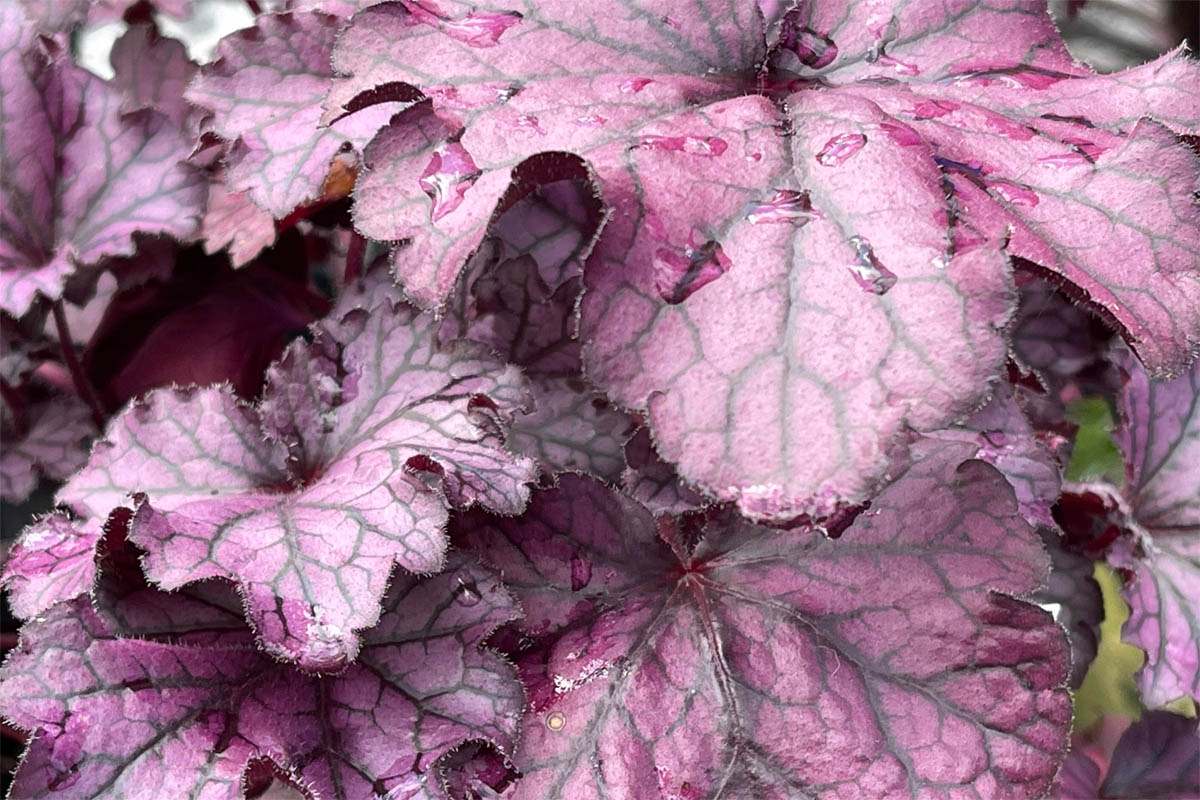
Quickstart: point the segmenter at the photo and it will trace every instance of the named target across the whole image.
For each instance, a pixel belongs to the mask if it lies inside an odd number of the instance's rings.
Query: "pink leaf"
[[[234,800],[242,796],[242,781],[251,765],[263,759],[317,797],[347,800],[371,796],[408,797],[407,792],[432,783],[430,797],[438,797],[439,759],[469,740],[485,740],[508,752],[514,745],[523,697],[512,666],[479,646],[489,631],[517,615],[514,602],[491,572],[459,560],[446,573],[425,580],[403,575],[392,584],[379,625],[365,635],[360,661],[335,677],[308,676],[255,650],[241,628],[237,604],[219,585],[200,586],[188,594],[146,590],[101,598],[99,613],[84,600],[61,605],[24,629],[20,645],[0,672],[0,706],[6,718],[34,735],[13,785],[17,796],[110,796],[134,799],[191,796]],[[470,587],[471,602],[463,602],[462,587]]]
[[[314,341],[293,346],[270,373],[264,399],[256,408],[238,401],[228,389],[159,390],[114,420],[86,469],[63,489],[59,498],[85,513],[102,513],[123,502],[126,490],[146,496],[132,524],[131,539],[147,551],[146,568],[151,580],[168,589],[216,575],[238,581],[254,628],[270,652],[316,670],[336,670],[352,660],[358,647],[357,631],[374,623],[393,563],[417,573],[436,571],[443,565],[447,509],[477,504],[509,514],[522,510],[535,469],[531,461],[510,455],[502,446],[502,431],[526,397],[517,369],[502,367],[467,342],[440,349],[434,345],[435,322],[386,297],[368,314],[354,309],[319,326]]]

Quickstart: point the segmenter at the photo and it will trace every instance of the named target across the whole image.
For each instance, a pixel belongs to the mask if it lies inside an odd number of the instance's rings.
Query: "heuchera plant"
[[[155,24],[186,2],[67,2],[57,18],[27,0],[0,4],[0,276],[3,500],[23,504],[39,486],[54,499],[9,548],[0,582],[21,628],[0,671],[0,713],[26,749],[10,785],[12,798],[254,798],[279,781],[311,798],[546,799],[1189,797],[1200,791],[1200,359],[1200,67],[1182,48],[1115,75],[1100,75],[1070,57],[1042,3],[1031,0],[595,0],[295,0],[260,9],[202,65]],[[1104,603],[1093,573],[1116,569],[1131,613],[1121,637],[1146,653],[1137,679],[1145,716],[1108,737],[1072,729],[1073,696],[1095,656]],[[1067,481],[1075,431],[1067,408],[1084,395],[1109,399],[1125,479]],[[123,16],[108,81],[73,63],[72,30]]]

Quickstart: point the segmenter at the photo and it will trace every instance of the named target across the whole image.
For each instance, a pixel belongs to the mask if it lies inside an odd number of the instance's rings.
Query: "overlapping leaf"
[[[1137,721],[1130,725],[1111,748],[1111,753],[1097,752],[1093,758],[1086,748],[1072,752],[1063,768],[1058,796],[1065,800],[1095,800],[1099,798],[1125,798],[1132,800],[1147,798],[1195,798],[1200,791],[1200,737],[1197,730],[1197,720],[1164,711],[1148,711]]]
[[[1124,629],[1124,638],[1147,651],[1147,663],[1140,676],[1143,698],[1153,708],[1185,695],[1200,697],[1200,552],[1200,361],[1173,381],[1153,382],[1131,357],[1121,360],[1130,377],[1120,397],[1121,424],[1114,435],[1125,456],[1127,469],[1125,495],[1133,520],[1150,535],[1141,544],[1147,558],[1136,563],[1136,577],[1128,592],[1131,615]]]
[[[1011,596],[1035,590],[1047,570],[1046,557],[1001,476],[984,462],[966,461],[970,447],[945,443],[899,478],[835,541],[809,530],[772,531],[725,512],[708,516],[699,544],[688,552],[688,522],[657,522],[645,508],[589,479],[564,475],[558,488],[539,494],[522,520],[467,519],[458,533],[504,573],[527,614],[520,626],[536,641],[521,665],[538,718],[526,730],[515,762],[524,773],[515,797],[895,797],[961,789],[988,797],[1037,797],[1048,788],[1066,747],[1071,705],[1064,689],[1068,656],[1061,632],[1047,613]]]
[[[134,232],[189,237],[196,229],[203,200],[203,178],[180,163],[188,154],[189,144],[167,117],[146,109],[129,115],[121,112],[122,94],[94,76],[70,63],[62,53],[49,53],[15,3],[6,3],[0,11],[0,72],[3,82],[0,104],[0,190],[0,309],[20,317],[39,295],[55,300],[79,265],[91,265],[108,256],[132,254]]]
[[[336,17],[318,12],[259,16],[255,27],[231,34],[218,45],[216,61],[205,67],[186,93],[188,100],[214,112],[214,131],[234,143],[228,158],[228,181],[233,192],[247,191],[256,204],[279,219],[301,204],[319,198],[336,157],[354,159],[346,152],[362,145],[387,119],[396,106],[388,105],[352,116],[326,128],[318,125],[333,74],[330,64],[331,50],[340,22]]]
[[[47,397],[40,397],[18,413],[3,403],[1,428],[4,440],[3,450],[0,454],[0,499],[18,504],[28,498],[42,476],[59,481],[66,480],[86,462],[89,443],[97,432],[88,407],[75,396],[55,394]]]
[[[1200,93],[1197,69],[1178,55],[1118,79],[1099,78],[1070,59],[1046,14],[1029,3],[973,4],[952,13],[938,2],[918,2],[895,10],[869,3],[807,2],[781,22],[775,51],[768,52],[769,24],[752,4],[709,0],[683,6],[662,1],[601,5],[581,14],[576,4],[386,4],[358,14],[334,54],[360,104],[377,97],[428,97],[392,121],[366,150],[367,171],[356,190],[356,224],[368,237],[412,241],[394,253],[397,274],[420,303],[440,304],[494,215],[534,185],[579,167],[559,150],[585,157],[614,213],[590,263],[582,309],[588,373],[623,405],[647,409],[661,453],[689,479],[756,516],[781,519],[863,501],[884,473],[890,442],[900,428],[934,429],[967,411],[1000,361],[999,327],[1011,306],[999,245],[1013,226],[1009,250],[1041,263],[1111,313],[1155,370],[1177,369],[1200,336],[1200,230],[1194,158],[1169,129],[1137,117],[1151,112],[1183,131]]]
[[[615,482],[624,468],[623,446],[634,426],[627,415],[611,407],[584,379],[573,322],[582,271],[581,255],[591,242],[586,197],[579,186],[552,185],[522,200],[499,219],[485,249],[478,255],[442,325],[441,336],[467,338],[485,343],[507,360],[522,367],[533,388],[534,410],[513,420],[509,440],[513,450],[536,458],[547,471],[578,470]]]
[[[389,590],[381,623],[366,635],[359,661],[336,677],[307,677],[255,650],[238,614],[237,601],[215,585],[172,594],[149,590],[101,598],[99,613],[85,599],[59,606],[25,629],[20,646],[0,673],[0,707],[7,718],[34,735],[14,783],[14,797],[241,798],[243,777],[253,762],[266,759],[315,798],[405,797],[428,786],[427,797],[441,797],[436,761],[468,740],[481,739],[511,750],[524,697],[512,666],[478,646],[492,629],[516,616],[516,605],[492,572],[458,560],[446,573],[427,579],[399,576]]]
[[[173,38],[162,36],[152,20],[135,22],[114,44],[109,58],[114,72],[112,83],[126,94],[124,110],[154,109],[168,116],[180,130],[191,130],[196,127],[188,122],[197,115],[197,110],[184,99],[184,90],[199,68],[189,57],[183,43]]]
[[[448,506],[480,505],[508,514],[521,512],[536,470],[530,460],[510,455],[503,447],[502,429],[525,400],[525,388],[516,367],[502,367],[469,342],[438,348],[433,340],[437,323],[394,301],[381,289],[382,300],[367,313],[356,309],[317,328],[314,341],[295,345],[271,372],[261,405],[249,408],[227,388],[155,391],[113,421],[86,468],[64,488],[59,497],[83,515],[104,515],[134,491],[145,497],[132,524],[131,539],[148,551],[145,563],[150,578],[167,589],[216,575],[239,582],[253,627],[269,651],[317,670],[337,669],[354,658],[359,630],[374,623],[393,562],[412,572],[434,572],[443,564]]]

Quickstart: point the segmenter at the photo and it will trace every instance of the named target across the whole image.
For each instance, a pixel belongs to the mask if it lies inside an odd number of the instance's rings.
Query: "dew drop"
[[[817,161],[823,165],[830,166],[838,166],[855,154],[866,144],[866,137],[860,134],[845,133],[835,136],[828,140],[816,156]]]
[[[473,12],[458,20],[441,20],[439,26],[443,32],[452,38],[474,47],[494,47],[503,33],[522,19],[521,14],[513,12]]]
[[[643,149],[647,149],[682,152],[703,157],[716,157],[722,155],[728,148],[727,142],[719,137],[708,137],[686,136],[672,137],[651,135],[641,137],[636,147]]]
[[[432,200],[431,219],[436,222],[455,210],[461,203],[466,192],[479,176],[480,171],[470,155],[462,145],[457,142],[448,142],[438,147],[418,181],[422,189]]]
[[[540,126],[538,117],[531,115],[522,115],[514,119],[513,126],[517,128],[533,131],[542,136],[546,135],[546,131]]]
[[[859,236],[853,236],[849,241],[856,251],[855,262],[848,267],[862,290],[878,295],[886,294],[897,282],[897,276],[878,261],[868,240]]]
[[[987,184],[993,192],[1010,205],[1029,207],[1037,206],[1039,202],[1039,196],[1032,190],[1017,184],[1006,181],[992,181]]]
[[[919,133],[911,127],[899,123],[887,122],[882,122],[878,126],[888,134],[891,139],[901,146],[918,146],[922,144],[923,140]]]
[[[1093,162],[1108,149],[1089,140],[1071,137],[1065,137],[1061,140],[1074,148],[1089,160]]]
[[[565,728],[566,722],[565,715],[560,711],[554,711],[547,715],[545,722],[547,728],[554,732],[560,732]]]
[[[807,192],[785,189],[777,189],[769,200],[758,203],[750,203],[744,217],[752,224],[790,223],[798,227],[802,227],[818,215],[813,209]]]
[[[461,605],[469,607],[477,605],[482,599],[481,594],[479,593],[477,584],[472,579],[464,580],[461,576],[457,579],[459,584],[454,593],[456,602]]]
[[[904,112],[919,120],[937,118],[951,113],[961,107],[958,103],[947,100],[921,100],[912,108]]]
[[[698,246],[690,244],[682,253],[675,249],[661,248],[656,251],[653,263],[655,286],[661,298],[671,304],[681,303],[701,288],[725,274],[731,266],[731,262],[716,241],[709,240]]]
[[[891,67],[897,74],[908,76],[914,76],[920,73],[919,68],[913,64],[899,60],[889,56],[883,55],[876,60],[879,65]]]
[[[780,46],[794,53],[801,63],[813,69],[821,69],[833,62],[838,54],[837,45],[826,35],[820,34],[804,26],[793,26],[786,16],[781,36]]]
[[[1070,152],[1066,153],[1047,156],[1036,159],[1034,163],[1041,166],[1059,169],[1070,168],[1088,164],[1090,163],[1088,157],[1081,152]]]
[[[624,93],[638,93],[648,85],[654,82],[653,79],[642,77],[628,79],[622,82],[619,86],[620,91]]]
[[[746,160],[753,163],[757,163],[761,161],[763,156],[762,157],[762,153],[757,152],[746,155]]]
[[[1028,141],[1034,137],[1035,131],[1024,125],[1015,122],[1002,115],[989,111],[984,113],[984,121],[989,128],[1006,138],[1018,141]]]

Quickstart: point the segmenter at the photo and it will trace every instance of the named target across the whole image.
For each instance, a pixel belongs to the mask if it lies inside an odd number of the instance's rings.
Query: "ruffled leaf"
[[[1146,651],[1147,663],[1140,675],[1140,683],[1146,705],[1157,707],[1186,694],[1200,698],[1200,597],[1195,588],[1200,585],[1200,442],[1200,360],[1176,379],[1164,382],[1152,381],[1134,359],[1126,357],[1120,362],[1130,376],[1119,399],[1121,424],[1113,435],[1126,457],[1127,477],[1124,493],[1132,518],[1150,537],[1140,542],[1146,558],[1133,561],[1136,577],[1126,593],[1132,611],[1122,637]]]
[[[249,619],[269,652],[316,670],[336,670],[355,658],[359,630],[373,624],[394,562],[411,572],[436,572],[444,562],[447,509],[477,504],[509,515],[522,511],[535,470],[531,461],[510,455],[503,447],[502,429],[526,400],[518,370],[502,367],[468,342],[439,349],[434,342],[436,323],[405,306],[395,306],[386,297],[368,313],[356,310],[318,326],[313,342],[295,345],[270,373],[262,404],[249,408],[226,388],[155,391],[113,421],[86,468],[60,493],[60,499],[85,514],[105,513],[134,491],[145,497],[132,524],[131,539],[148,551],[145,563],[149,578],[167,589],[217,575],[237,582],[246,600]]]
[[[66,282],[80,266],[91,265],[107,257],[134,253],[133,233],[165,234],[184,239],[195,233],[204,197],[203,178],[182,164],[190,145],[168,118],[150,110],[122,114],[122,95],[103,81],[43,48],[16,4],[6,3],[0,11],[0,70],[4,84],[0,102],[2,195],[0,206],[0,309],[20,317],[39,295],[52,299],[60,298]]]
[[[259,17],[254,28],[232,33],[218,45],[216,60],[204,68],[185,94],[188,100],[214,113],[213,130],[234,143],[228,158],[228,181],[233,192],[247,191],[255,204],[280,219],[300,204],[320,197],[335,158],[355,158],[347,152],[362,146],[395,109],[394,105],[373,109],[324,128],[318,123],[333,74],[329,60],[340,20],[318,11],[292,14],[266,14]]]
[[[468,740],[483,739],[507,751],[513,747],[523,695],[511,665],[479,646],[490,630],[516,616],[516,606],[492,572],[458,561],[446,573],[424,580],[402,575],[391,586],[380,623],[365,636],[359,661],[334,678],[306,676],[250,647],[234,602],[217,585],[190,594],[143,591],[103,601],[98,614],[85,599],[60,606],[25,628],[20,645],[0,672],[0,708],[8,719],[34,736],[13,784],[14,797],[170,797],[241,798],[243,777],[253,763],[265,759],[316,798],[404,797],[434,780],[436,761]]]
[[[645,508],[589,479],[564,475],[558,488],[539,494],[522,520],[471,519],[458,533],[503,572],[527,612],[521,629],[534,640],[521,665],[537,715],[527,729],[515,762],[524,775],[515,797],[710,796],[737,788],[733,795],[759,798],[915,795],[968,786],[981,796],[1037,797],[1048,788],[1065,751],[1071,711],[1064,688],[1069,658],[1061,631],[1046,612],[1013,597],[1037,589],[1048,567],[1042,547],[1019,514],[1011,491],[994,469],[976,460],[960,464],[969,448],[945,444],[893,483],[837,540],[800,528],[782,532],[755,526],[728,512],[709,515],[695,549],[689,552],[690,522],[657,522]]]
[[[773,32],[752,4],[713,2],[686,8],[651,1],[581,10],[573,3],[539,3],[536,14],[500,3],[384,4],[357,14],[334,53],[349,109],[383,98],[421,100],[391,121],[366,150],[367,170],[355,191],[356,224],[370,238],[408,241],[393,254],[396,273],[419,303],[440,306],[497,215],[538,184],[569,177],[585,158],[614,213],[588,265],[581,326],[588,374],[623,406],[646,410],[661,452],[687,479],[756,517],[784,520],[803,514],[822,516],[865,500],[882,478],[899,430],[934,430],[968,412],[1001,362],[1000,335],[1013,301],[999,246],[1037,262],[1117,321],[1155,371],[1177,370],[1200,339],[1200,211],[1193,200],[1197,162],[1172,129],[1137,117],[1157,113],[1182,132],[1195,101],[1200,72],[1182,57],[1120,78],[1098,77],[1070,58],[1045,12],[1016,0],[950,12],[939,2],[918,2],[890,11],[869,3],[813,2],[794,10]],[[1098,103],[1091,119],[1084,98],[1111,90],[1123,103]]]

